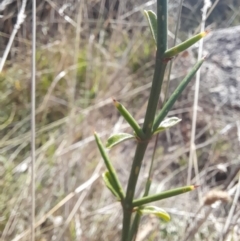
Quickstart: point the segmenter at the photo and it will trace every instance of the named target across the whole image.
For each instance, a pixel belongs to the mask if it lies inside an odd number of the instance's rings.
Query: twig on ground
[[[15,37],[21,25],[24,21],[26,16],[25,14],[25,10],[27,2],[27,0],[23,0],[22,3],[20,10],[17,17],[17,21],[16,24],[15,24],[9,40],[4,52],[3,56],[0,60],[0,73],[2,72],[3,68],[9,53]],[[1,3],[4,4],[4,3],[5,2]]]

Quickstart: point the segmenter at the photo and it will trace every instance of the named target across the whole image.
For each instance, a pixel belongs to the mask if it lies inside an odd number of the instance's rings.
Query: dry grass
[[[150,39],[146,24],[138,8],[122,4],[120,8],[112,9],[107,15],[103,7],[105,1],[89,1],[78,8],[72,8],[59,0],[57,4],[49,0],[38,4],[37,37],[37,109],[36,119],[37,123],[36,142],[36,234],[37,240],[118,240],[121,227],[120,222],[121,209],[119,203],[115,203],[109,192],[104,186],[100,177],[104,169],[95,145],[92,132],[95,128],[104,139],[112,133],[121,130],[127,130],[127,126],[112,106],[111,96],[123,102],[140,121],[144,114],[151,76],[153,71],[154,44]],[[28,240],[30,216],[30,174],[29,170],[30,156],[30,34],[29,15],[16,36],[6,63],[0,77],[0,137],[0,240]],[[237,189],[238,182],[233,170],[239,170],[239,124],[232,112],[226,116],[225,110],[217,110],[208,98],[203,97],[208,87],[203,84],[200,91],[199,117],[197,123],[196,149],[199,166],[199,178],[203,193],[207,193],[210,189],[221,189],[233,197]],[[197,199],[195,194],[160,203],[172,216],[172,222],[168,224],[155,222],[154,218],[144,217],[138,240],[178,240],[187,238],[187,234],[191,234],[192,240],[219,240],[232,203],[205,208]],[[191,112],[193,93],[190,86],[171,114],[183,119],[182,123],[166,135],[161,135],[156,157],[154,178],[151,193],[186,183],[187,163],[189,153]],[[134,146],[130,142],[114,149],[110,154],[114,159],[114,163],[123,183],[127,178]],[[8,10],[11,17],[7,17],[1,33],[1,55],[7,42],[13,27],[14,5],[9,5],[3,14]],[[235,211],[224,237],[231,230],[229,237],[237,237],[239,231],[237,225],[239,214]],[[176,64],[170,91],[186,72],[180,64]],[[145,159],[145,165],[142,171],[142,181],[146,178],[146,174],[154,143],[151,143]],[[187,56],[179,56],[178,61],[189,66]],[[228,176],[224,181],[218,181],[217,176]],[[174,21],[174,11],[170,15],[170,23]],[[235,210],[239,210],[239,205],[234,204]],[[192,183],[196,182],[194,172]],[[142,182],[137,188],[139,194]],[[81,23],[79,30],[77,23]]]

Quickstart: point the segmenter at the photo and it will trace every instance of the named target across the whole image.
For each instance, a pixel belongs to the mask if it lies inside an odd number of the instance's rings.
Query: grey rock
[[[235,108],[240,106],[240,39],[240,26],[225,29],[221,29],[212,32],[208,35],[204,41],[204,55],[207,54],[207,59],[201,71],[201,80],[205,86],[208,90],[214,102],[219,105],[223,105]]]

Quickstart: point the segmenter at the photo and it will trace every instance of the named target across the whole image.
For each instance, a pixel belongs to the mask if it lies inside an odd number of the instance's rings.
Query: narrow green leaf
[[[163,56],[165,58],[171,58],[175,56],[181,52],[182,52],[187,49],[193,45],[201,39],[207,35],[208,31],[204,31],[192,37],[178,45],[171,48],[166,51]]]
[[[101,141],[96,132],[95,131],[94,135],[96,142],[102,157],[107,168],[109,172],[109,174],[111,178],[111,184],[115,187],[114,189],[118,194],[118,196],[122,199],[120,200],[124,200],[125,196],[123,192],[123,190],[119,181],[115,170],[107,154]]]
[[[160,125],[156,130],[154,133],[155,134],[159,133],[160,132],[164,131],[177,124],[182,120],[177,117],[171,117],[169,118],[168,118],[162,121]]]
[[[192,78],[204,62],[204,57],[203,59],[196,63],[194,67],[182,81],[172,94],[168,100],[165,104],[160,112],[157,116],[154,121],[153,128],[153,133],[156,131],[160,124],[167,115],[180,95],[186,87],[189,82],[190,82]]]
[[[134,118],[123,105],[114,99],[113,100],[114,104],[117,109],[120,113],[133,129],[138,137],[141,139],[143,139],[145,136],[141,128],[138,124],[136,120]]]
[[[144,207],[139,209],[138,212],[141,214],[153,214],[167,222],[171,219],[169,214],[163,209],[155,206],[146,206]]]
[[[104,182],[107,187],[118,200],[122,200],[121,199],[118,194],[117,189],[118,188],[114,185],[114,181],[111,178],[111,176],[109,172],[110,171],[107,171],[102,174],[102,175]]]
[[[157,17],[156,15],[153,11],[149,10],[144,10],[144,14],[148,21],[149,26],[152,34],[152,36],[157,46]]]
[[[108,138],[106,145],[107,148],[111,148],[120,143],[126,140],[133,139],[135,138],[135,136],[127,133],[116,133],[118,134],[114,134]]]
[[[141,206],[151,202],[157,201],[168,198],[188,192],[193,190],[198,186],[190,185],[192,186],[187,186],[179,188],[166,191],[155,195],[144,197],[139,199],[133,200],[132,206],[135,207]]]

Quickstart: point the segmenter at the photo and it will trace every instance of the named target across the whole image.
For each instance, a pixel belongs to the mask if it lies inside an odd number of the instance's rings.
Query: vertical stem
[[[141,218],[141,215],[137,212],[135,215],[131,228],[130,233],[130,239],[131,241],[135,241],[137,236],[138,231]]]
[[[148,103],[147,109],[143,126],[143,130],[148,137],[151,135],[151,131],[156,110],[161,90],[162,84],[164,77],[165,70],[167,63],[162,57],[167,48],[167,0],[158,0],[157,3],[157,50],[155,64],[155,68],[152,85],[151,91]]]
[[[122,237],[122,241],[126,241],[129,240],[129,231],[131,223],[132,207],[132,203],[134,196],[136,186],[141,166],[142,162],[148,143],[147,141],[145,142],[139,142],[137,146],[132,166],[129,179],[128,181],[128,185],[125,200],[123,204],[124,213],[123,214],[123,224]]]
[[[157,48],[159,52],[159,53],[163,54],[166,51],[167,47],[167,36],[168,32],[167,23],[167,0],[157,0]]]
[[[36,157],[35,148],[35,134],[36,130],[35,123],[35,119],[36,93],[35,95],[36,89],[36,38],[36,0],[32,0],[32,64],[31,93],[31,241],[35,241],[35,161]]]
[[[138,143],[135,155],[132,166],[128,183],[127,191],[126,196],[126,208],[131,208],[131,206],[135,191],[137,180],[140,170],[145,151],[147,147],[148,143],[147,141],[145,142],[140,142]]]
[[[155,67],[154,77],[152,86],[150,96],[148,103],[147,109],[143,126],[143,131],[148,139],[151,135],[152,131],[152,127],[156,111],[159,99],[159,97],[163,80],[164,76],[165,69],[166,67],[166,63],[163,63],[162,56],[159,56],[158,51],[157,52]]]
[[[144,197],[148,195],[151,186],[152,180],[152,175],[153,163],[155,156],[157,145],[158,141],[159,133],[156,135],[154,149],[152,156],[151,164],[150,164],[148,177],[145,188]],[[136,233],[137,233],[140,220],[141,217],[139,213],[136,213],[134,220],[132,225],[131,234],[132,239],[136,237]],[[177,35],[179,27],[181,12],[182,8],[183,0],[181,0],[178,13],[176,30],[175,31],[174,46],[176,45]],[[168,92],[170,80],[170,77],[172,66],[173,61],[170,61],[170,65],[169,69],[168,76],[167,84],[164,97],[163,105],[165,104],[168,96]]]
[[[123,220],[122,241],[131,241],[131,236],[129,232],[131,224],[132,208],[132,204],[135,192],[135,190],[140,170],[147,146],[148,146],[148,141],[152,134],[152,127],[156,111],[161,90],[161,88],[167,63],[162,57],[167,48],[167,0],[157,0],[157,20],[158,18],[157,27],[158,31],[157,42],[157,50],[155,64],[155,68],[152,85],[144,122],[143,127],[143,131],[146,135],[146,139],[138,143],[135,154],[129,178],[128,183],[125,201],[123,203]]]
[[[158,134],[155,140],[154,151],[152,156],[150,165],[149,170],[147,181],[145,187],[145,189],[143,197],[147,196],[149,193],[150,188],[152,180],[152,175],[153,163],[155,156],[156,149],[158,140]],[[135,240],[138,230],[138,229],[140,222],[141,217],[140,213],[137,212],[135,215],[131,228],[130,235],[130,240]]]

